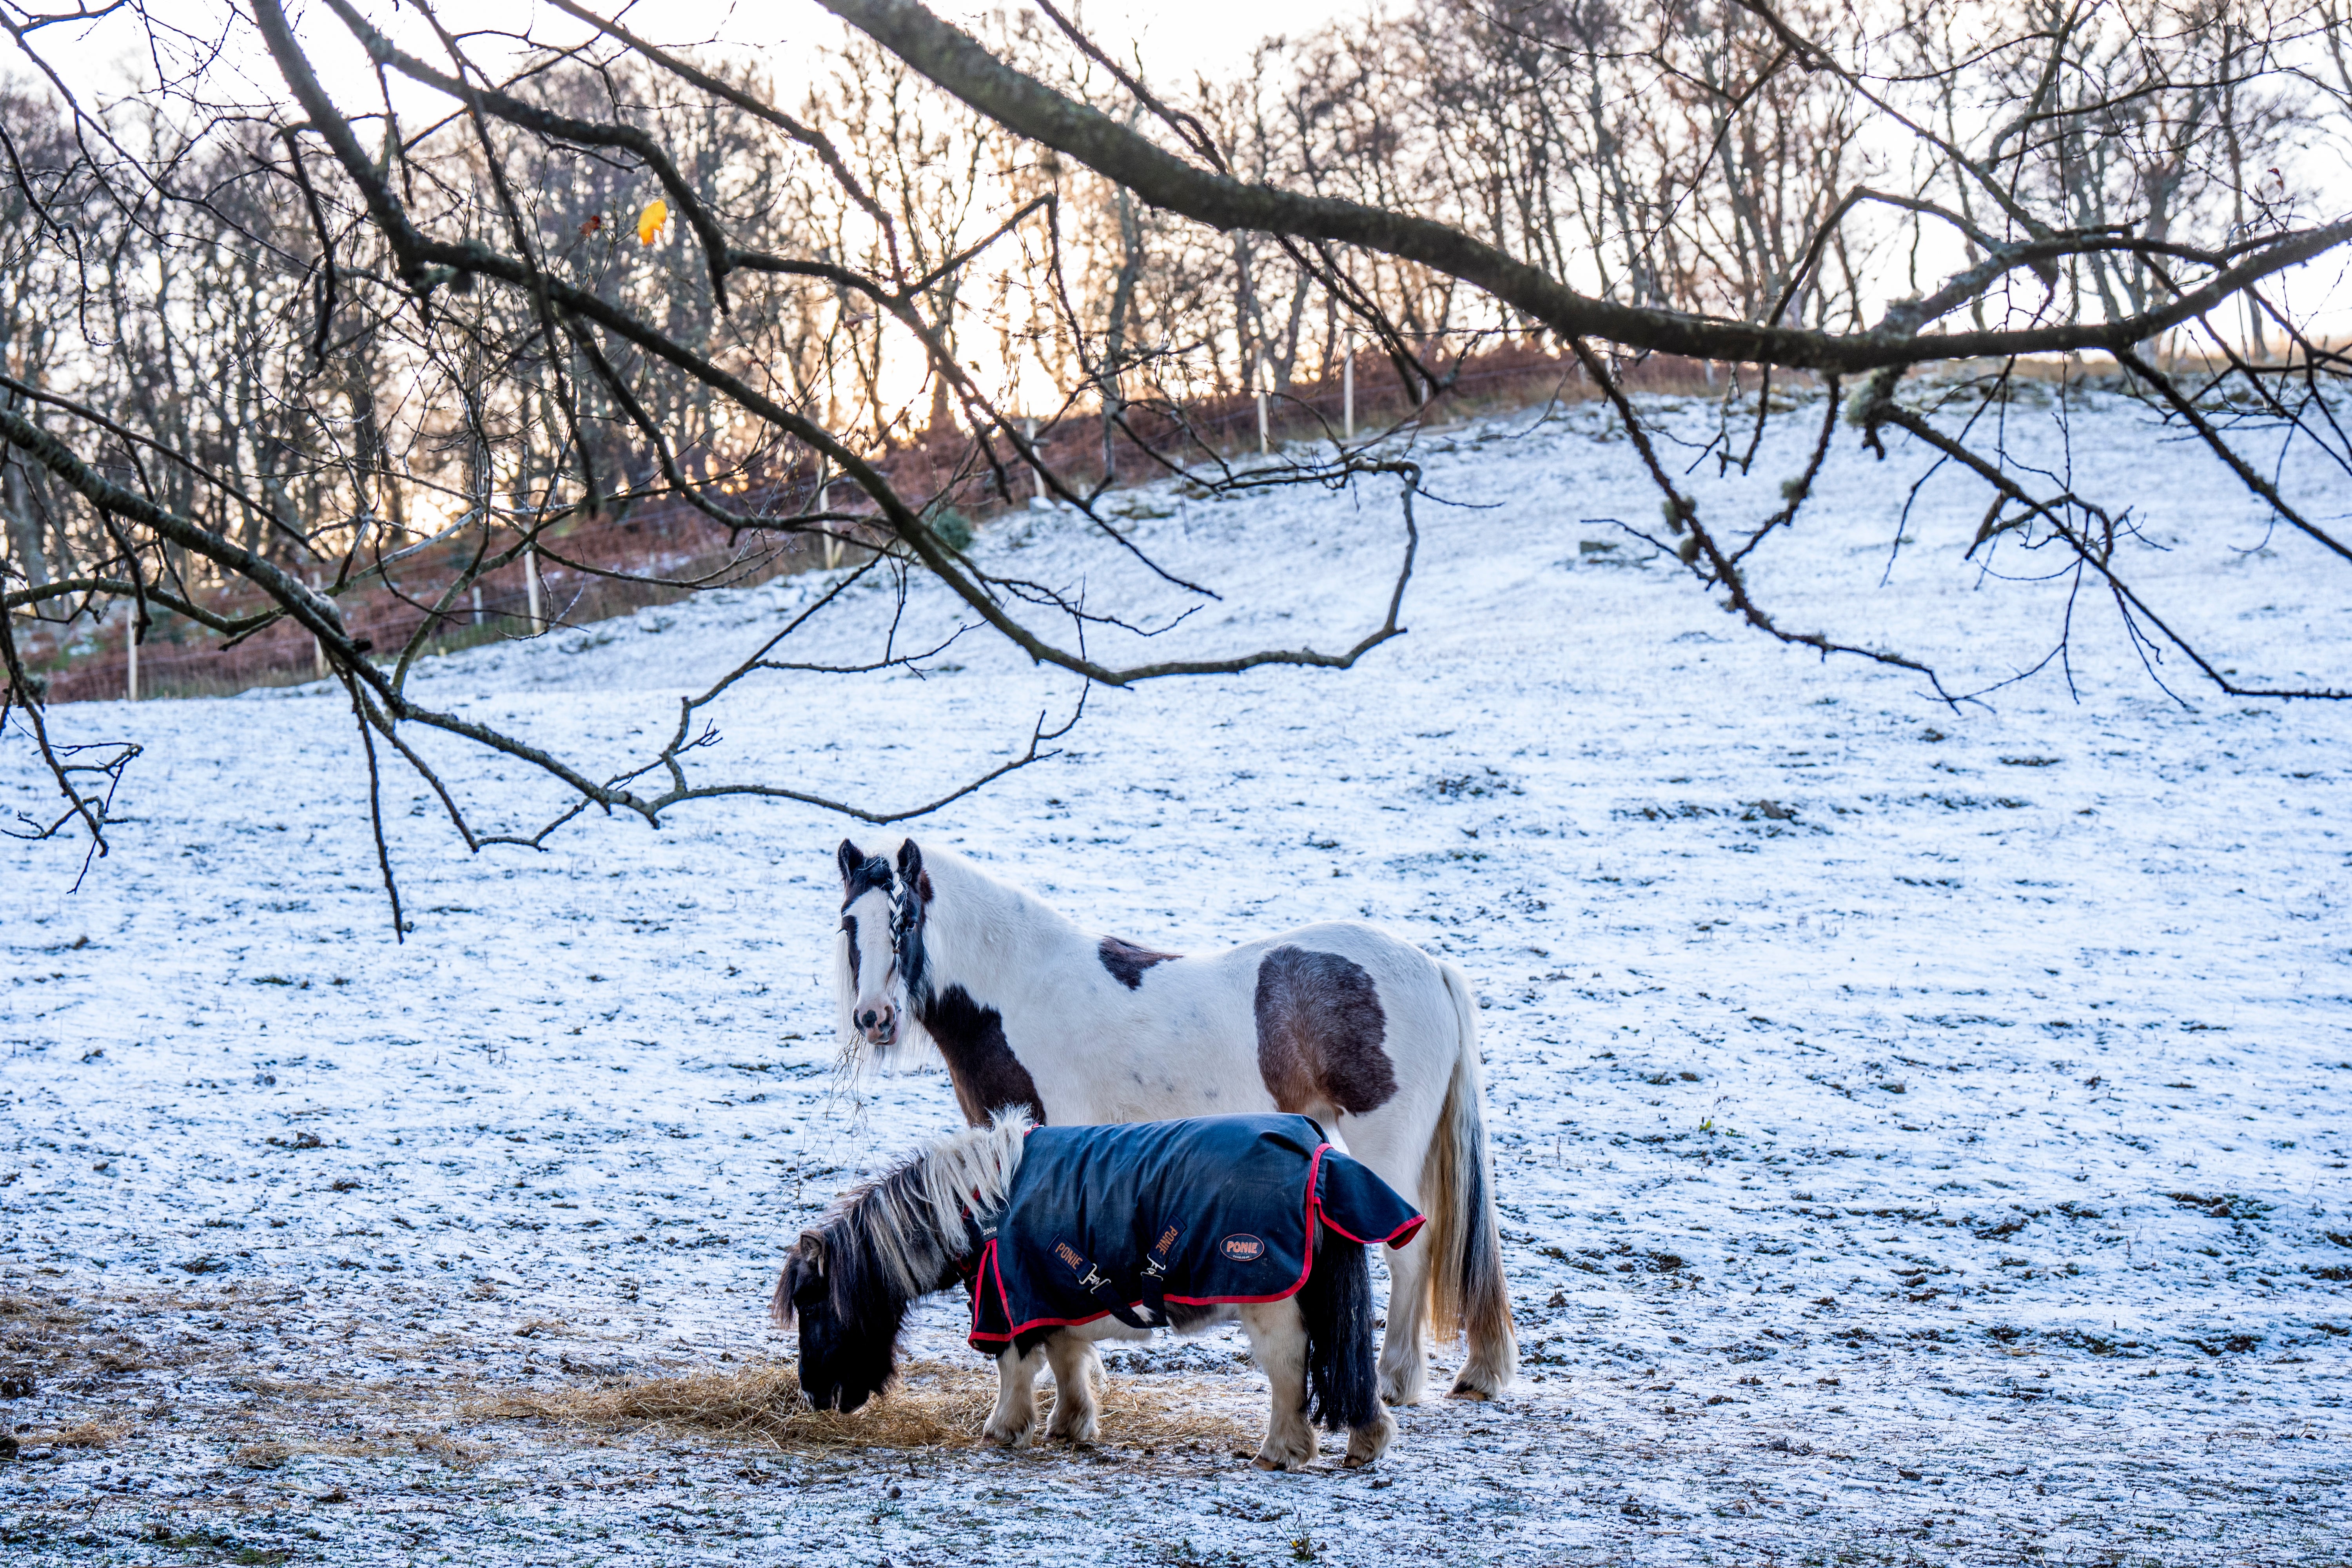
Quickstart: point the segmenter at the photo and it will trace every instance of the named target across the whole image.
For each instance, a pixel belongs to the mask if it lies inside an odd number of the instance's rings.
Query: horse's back
[[[1330,921],[1300,927],[1244,943],[1224,956],[1261,963],[1266,955],[1286,948],[1335,954],[1353,962],[1379,978],[1424,983],[1441,978],[1437,960],[1402,935],[1381,925],[1362,921]]]

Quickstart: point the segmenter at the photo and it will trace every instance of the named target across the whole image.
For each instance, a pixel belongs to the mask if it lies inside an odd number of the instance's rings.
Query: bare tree
[[[368,646],[337,607],[356,584],[392,588],[437,616],[490,574],[564,554],[568,529],[656,500],[698,509],[753,558],[814,538],[857,546],[860,574],[925,574],[1036,661],[1106,685],[1282,663],[1344,668],[1400,631],[1417,472],[1394,443],[1330,439],[1256,461],[1198,419],[1204,400],[1316,382],[1353,338],[1387,358],[1413,405],[1444,403],[1468,343],[1542,333],[1614,409],[1661,493],[1664,523],[1640,532],[1756,629],[1784,641],[1915,670],[1959,700],[1912,654],[1785,626],[1749,586],[1748,560],[1801,512],[1843,416],[1870,447],[1906,436],[1982,479],[1994,496],[1972,550],[2053,552],[2141,639],[2242,697],[2347,696],[2231,674],[2175,631],[2130,580],[2131,510],[2010,464],[1990,408],[2038,361],[2099,354],[2327,559],[2352,561],[2352,546],[2284,499],[2242,445],[2252,420],[2352,470],[2339,416],[2347,360],[2289,308],[2281,280],[2352,243],[2352,217],[2315,212],[2297,149],[2341,150],[2352,101],[2343,14],[2250,0],[1438,0],[1258,48],[1241,75],[1177,91],[1114,57],[1046,0],[967,36],[910,0],[826,0],[856,31],[792,110],[754,74],[670,48],[577,0],[552,0],[566,34],[461,32],[441,6],[328,0],[299,27],[276,0],[233,25],[283,86],[276,102],[243,102],[197,58],[141,101],[94,109],[43,47],[47,17],[0,0],[0,18],[40,79],[7,99],[0,218],[0,493],[9,614],[67,622],[115,603],[239,637],[289,620],[315,639],[367,738],[425,773],[469,844],[530,843],[592,808],[658,819],[692,800],[774,795],[880,821],[929,808],[826,799],[787,780],[706,777],[703,718],[738,683],[784,667],[789,622],[682,709],[667,740],[630,770],[594,777],[561,752],[419,701],[409,680],[431,620],[396,648]],[[1224,489],[1386,477],[1402,490],[1406,536],[1385,618],[1340,650],[1253,648],[1127,666],[1090,655],[1085,634],[1121,615],[984,567],[941,522],[954,507],[1039,486],[1134,550],[1093,508],[1113,479],[1158,471]],[[1700,515],[1622,369],[1654,353],[1811,379],[1823,393],[1801,468],[1741,521]],[[421,727],[520,760],[562,782],[572,802],[552,823],[486,831],[409,742]],[[103,806],[47,736],[35,682],[0,618],[10,687],[77,822],[103,847]],[[1776,405],[1745,375],[1727,388],[1717,462],[1745,475]],[[386,88],[346,102],[312,63],[326,43],[362,47]],[[970,789],[1044,753],[1057,729],[1045,721]],[[419,574],[425,546],[462,550],[456,570]],[[1051,380],[1052,406],[1013,390],[1032,370]],[[216,610],[229,584],[258,594],[259,609]]]
[[[351,700],[376,780],[380,745],[425,777],[468,844],[535,843],[584,810],[623,810],[654,822],[688,802],[756,795],[805,801],[878,822],[937,808],[831,800],[787,781],[698,778],[706,710],[763,669],[815,668],[780,650],[808,615],[777,627],[711,688],[682,701],[674,733],[638,766],[594,777],[554,750],[418,700],[410,679],[433,622],[488,574],[562,551],[568,524],[656,497],[684,500],[735,531],[751,551],[803,535],[849,539],[867,555],[819,606],[866,574],[927,574],[1036,660],[1104,685],[1280,663],[1346,667],[1397,632],[1409,546],[1384,619],[1344,650],[1256,648],[1120,667],[1085,652],[1084,629],[1119,619],[1045,585],[992,575],[933,526],[954,497],[1025,463],[1082,510],[1101,486],[1058,474],[958,356],[974,264],[1019,231],[1053,226],[1057,193],[988,211],[996,139],[976,113],[917,112],[918,84],[894,56],[852,46],[803,118],[771,104],[754,79],[730,79],[574,5],[586,39],[558,48],[453,30],[425,9],[430,43],[414,53],[342,0],[311,23],[357,40],[383,74],[440,96],[442,117],[422,128],[331,93],[281,4],[261,0],[253,27],[286,89],[284,107],[259,118],[208,95],[203,66],[126,115],[88,108],[41,51],[41,16],[10,15],[15,40],[56,85],[7,140],[11,183],[41,241],[8,256],[13,341],[0,437],[9,454],[8,686],[77,820],[104,853],[103,810],[51,741],[11,626],[16,613],[88,615],[109,599],[131,603],[140,636],[158,608],[235,637],[290,619],[311,636]],[[572,791],[572,806],[537,827],[484,830],[407,738],[417,729],[455,736],[543,770]],[[428,617],[400,648],[377,648],[347,628],[336,601],[362,581],[415,595]],[[914,434],[963,442],[943,481],[905,492],[883,459]],[[926,369],[929,409],[918,426],[884,405],[885,356],[912,354]],[[1073,397],[1118,386],[1131,305],[1118,306]],[[1014,753],[944,800],[1038,758],[1065,728],[1042,718]],[[404,575],[422,547],[465,543],[459,570],[426,583]],[[259,590],[264,607],[233,616],[208,607],[225,583]],[[1078,337],[1082,313],[1055,259],[1049,303]],[[1351,458],[1332,469],[1412,478],[1409,463]],[[473,56],[503,42],[507,74],[494,79]],[[58,353],[39,331],[74,321],[79,338]],[[868,670],[921,658],[896,647]]]
[[[1690,79],[1706,107],[1694,149],[1722,168],[1727,212],[1692,203],[1662,221],[1727,284],[1743,314],[1709,313],[1705,299],[1640,304],[1581,289],[1478,234],[1456,207],[1342,198],[1236,176],[1192,117],[1158,104],[1159,142],[1013,68],[909,0],[826,0],[829,7],[991,120],[1077,161],[1157,206],[1223,231],[1245,230],[1429,268],[1558,333],[1615,405],[1663,496],[1668,548],[1748,623],[1782,640],[1932,673],[1908,655],[1781,626],[1751,593],[1741,563],[1802,507],[1831,442],[1843,380],[1861,382],[1845,413],[1874,446],[1891,429],[1908,434],[1982,479],[1997,496],[1977,540],[2058,546],[2108,596],[2135,635],[2179,651],[2211,682],[2238,696],[2342,698],[2341,689],[2257,684],[2231,675],[2176,634],[2126,579],[2116,552],[2128,512],[2060,487],[2030,488],[2000,458],[1895,394],[1906,371],[1925,365],[1995,368],[1960,377],[1955,398],[1998,399],[2024,355],[2110,354],[2285,522],[2334,556],[2352,560],[2352,547],[2291,505],[2231,442],[2212,412],[2218,384],[2155,363],[2140,347],[2184,326],[2208,331],[2210,357],[2247,398],[2352,474],[2352,457],[2328,402],[2347,362],[2302,326],[2267,288],[2284,274],[2352,242],[2352,218],[2298,224],[2284,190],[2257,201],[2266,221],[2189,224],[2178,183],[2124,175],[2109,147],[2121,107],[2154,122],[2195,117],[2210,128],[2196,145],[2238,145],[2231,165],[2288,121],[2253,89],[2291,99],[2322,60],[2340,58],[2335,29],[2260,4],[2164,5],[2139,13],[2085,0],[2054,30],[2032,8],[1989,3],[1940,38],[1967,37],[1965,52],[1936,52],[1937,35],[1914,16],[1894,30],[1929,52],[1926,59],[1874,73],[1812,36],[1804,14],[1738,0],[1759,40],[1750,66],[1677,68],[1667,39],[1648,57]],[[1813,372],[1832,391],[1811,462],[1780,486],[1784,504],[1744,529],[1705,521],[1658,458],[1655,441],[1594,343]],[[1955,232],[1976,249],[1963,267],[1868,323],[1803,325],[1790,310],[1851,230],[1886,211]],[[1862,116],[1916,148],[1914,190],[1855,184],[1823,209],[1822,195]],[[1783,114],[1812,128],[1762,136],[1743,127],[1782,71],[1833,83],[1836,111]],[[2273,326],[2291,346],[2275,368],[2247,363],[2214,315],[2241,306]],[[2114,205],[2085,215],[2076,195],[2100,182],[2136,212],[2120,224]],[[1548,12],[1488,13],[1504,33],[1527,37]],[[1958,312],[1993,305],[2000,325],[1930,331]],[[2121,268],[2154,280],[2141,305],[2108,288]],[[1380,331],[1394,328],[1360,288],[1347,292]],[[2094,48],[2095,36],[2130,39],[2125,58]],[[2145,231],[2161,187],[2167,235]],[[1735,134],[1755,152],[1726,162],[1721,150]],[[1587,28],[1562,29],[1561,47],[1586,47]],[[1938,90],[1955,134],[1933,125]],[[2021,278],[2041,300],[2017,300]]]

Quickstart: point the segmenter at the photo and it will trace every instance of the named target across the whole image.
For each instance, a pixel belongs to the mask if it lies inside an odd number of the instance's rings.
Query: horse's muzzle
[[[898,1030],[898,1021],[895,1008],[890,1004],[883,1003],[862,1010],[856,1014],[855,1021],[866,1043],[876,1047],[887,1047],[895,1043]]]

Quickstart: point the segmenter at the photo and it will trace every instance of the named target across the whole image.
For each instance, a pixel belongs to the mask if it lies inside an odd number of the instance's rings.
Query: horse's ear
[[[809,1263],[821,1279],[826,1271],[827,1255],[826,1244],[821,1233],[814,1231],[803,1231],[796,1247],[799,1256]]]
[[[902,886],[918,892],[925,901],[929,901],[929,892],[928,879],[924,877],[921,853],[914,839],[908,838],[902,842],[897,859],[897,869]]]
[[[845,837],[837,850],[836,858],[845,890],[851,885],[853,877],[867,858],[855,843]]]

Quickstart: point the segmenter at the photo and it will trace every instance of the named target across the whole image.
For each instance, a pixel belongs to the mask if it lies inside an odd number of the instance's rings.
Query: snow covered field
[[[1422,559],[1397,640],[1347,675],[1290,670],[1095,695],[1063,754],[911,828],[1031,885],[1080,921],[1151,946],[1192,952],[1326,916],[1371,917],[1458,961],[1476,981],[1523,1378],[1508,1400],[1404,1411],[1399,1447],[1370,1472],[1260,1475],[1227,1451],[1255,1437],[1264,1386],[1227,1337],[1111,1353],[1114,1379],[1178,1409],[1231,1414],[1233,1444],[1106,1432],[1093,1453],[778,1449],[693,1429],[602,1430],[500,1415],[490,1403],[788,1361],[763,1308],[782,1251],[835,1190],[956,1118],[936,1073],[835,1089],[826,976],[840,819],[775,805],[711,805],[664,829],[583,818],[538,853],[467,856],[425,791],[396,776],[386,806],[414,934],[395,947],[377,885],[350,713],[316,693],[55,710],[64,740],[136,739],[113,854],[73,893],[79,845],[8,843],[0,862],[0,1404],[22,1449],[0,1468],[0,1539],[9,1562],[741,1562],[2331,1563],[2352,1561],[2344,1379],[2352,1345],[2352,935],[2346,931],[2350,710],[2225,700],[2180,671],[2172,702],[2089,598],[2076,613],[2075,702],[2057,668],[1956,711],[1903,671],[1796,653],[1744,631],[1599,518],[1656,519],[1628,446],[1587,408],[1428,438]],[[1892,550],[1916,452],[1873,463],[1843,434],[1814,506],[1756,573],[1781,621],[1930,657],[1956,691],[1999,679],[2046,652],[2066,585],[1988,583],[1954,559],[1984,511],[1974,482],[1938,475]],[[2119,402],[2059,425],[2050,409],[2013,408],[2019,445],[2139,512],[2168,549],[2125,552],[2162,608],[2244,672],[2352,683],[2352,602],[2215,469]],[[1073,691],[977,633],[925,673],[854,683],[779,675],[726,705],[706,768],[898,803],[983,768]],[[1211,501],[1137,492],[1137,539],[1227,596],[1152,647],[1343,646],[1377,621],[1402,530],[1391,492]],[[439,662],[427,695],[604,760],[656,744],[677,702],[817,589],[809,577]],[[1173,607],[1069,518],[1043,511],[992,526],[981,547],[1005,571]],[[522,825],[554,795],[513,767],[441,747],[487,819]],[[871,650],[878,590],[812,634],[829,656]],[[919,1323],[919,1357],[973,1368],[945,1297]],[[34,807],[46,786],[16,741],[0,758],[0,805]],[[2286,488],[2340,517],[2343,490],[2289,464]],[[917,594],[908,636],[952,623],[943,595]]]

